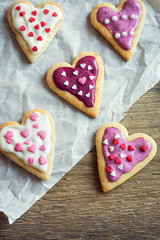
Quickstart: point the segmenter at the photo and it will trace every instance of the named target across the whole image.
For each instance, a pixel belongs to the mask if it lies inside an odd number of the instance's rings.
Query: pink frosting
[[[117,128],[111,127],[110,127],[105,130],[103,138],[103,152],[106,163],[107,174],[109,181],[114,182],[112,181],[117,181],[123,173],[127,173],[128,172],[138,163],[146,159],[152,149],[152,147],[151,143],[147,141],[143,138],[138,138],[130,142],[126,139],[122,132]]]
[[[137,0],[128,0],[124,3],[122,11],[118,12],[106,7],[101,7],[98,12],[97,15],[97,20],[105,26],[112,34],[114,38],[121,47],[126,50],[130,50],[132,46],[133,41],[135,32],[139,24],[142,14],[142,8],[140,4]],[[112,17],[115,16],[118,20],[113,21]],[[127,19],[123,19],[123,15],[127,16],[125,18]],[[123,32],[128,33],[123,36]],[[132,35],[130,35],[130,32],[132,32]]]

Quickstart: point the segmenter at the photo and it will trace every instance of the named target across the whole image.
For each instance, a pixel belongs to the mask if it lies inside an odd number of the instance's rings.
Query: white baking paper
[[[147,15],[145,23],[140,39],[133,57],[128,63],[122,59],[108,43],[91,25],[89,19],[89,15],[95,5],[104,2],[101,0],[63,0],[57,1],[63,8],[65,12],[65,19],[59,31],[47,49],[35,63],[31,64],[25,56],[18,44],[15,35],[8,24],[6,15],[9,8],[15,1],[0,0],[0,54],[1,58],[0,71],[0,124],[9,121],[14,121],[21,122],[23,115],[31,109],[40,108],[47,110],[54,116],[56,128],[56,137],[55,156],[53,169],[51,177],[49,181],[42,181],[15,164],[2,154],[0,154],[0,211],[4,212],[11,224],[24,213],[53,186],[95,145],[95,134],[99,127],[104,124],[111,121],[119,122],[124,116],[124,114],[133,104],[138,99],[158,82],[160,77],[160,1],[156,0],[143,1],[147,9]],[[104,85],[100,110],[98,118],[94,119],[84,114],[60,98],[50,90],[46,82],[46,73],[52,65],[58,62],[64,61],[71,63],[78,54],[85,51],[92,51],[97,53],[103,58],[105,71],[104,80]],[[32,3],[36,6],[43,1],[33,0]],[[114,0],[107,1],[116,5],[120,2]]]

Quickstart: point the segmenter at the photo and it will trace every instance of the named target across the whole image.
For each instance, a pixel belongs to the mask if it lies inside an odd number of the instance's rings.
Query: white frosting
[[[121,34],[120,36],[120,33],[116,33],[115,36],[116,39],[120,38]]]
[[[33,54],[37,54],[43,47],[46,42],[48,37],[54,28],[57,23],[62,19],[63,15],[59,8],[56,6],[51,4],[47,4],[41,9],[36,8],[30,5],[24,3],[20,3],[13,7],[12,12],[12,20],[14,28],[21,34],[27,43],[29,48],[32,53]],[[21,32],[20,28],[21,26],[25,26],[26,30]],[[34,34],[33,38],[27,35],[31,32],[35,33]],[[31,22],[29,21],[30,17],[36,18],[35,19],[35,21]],[[38,51],[32,51],[32,48],[36,46],[38,49]],[[48,9],[49,13],[48,14],[44,14],[44,9]],[[46,24],[45,26],[41,27],[41,21],[45,22]],[[45,30],[46,28],[50,28],[51,29],[49,33],[48,34]],[[42,41],[38,41],[37,39],[41,35],[43,39]],[[58,15],[59,16],[53,17],[52,15],[55,11]],[[16,8],[17,6],[21,6],[21,10],[19,12]],[[38,12],[36,16],[32,15],[33,10],[34,11]],[[19,15],[21,12],[25,12],[25,14],[23,17]],[[38,23],[40,27],[40,29],[35,29],[35,27]]]
[[[124,13],[121,17],[121,19],[126,20],[127,18],[127,17]]]
[[[104,23],[107,24],[109,24],[110,20],[109,19],[105,19]]]
[[[49,120],[49,116],[46,114],[40,114],[39,112],[35,112],[39,115],[36,121],[32,121],[29,116],[26,121],[25,125],[10,125],[3,128],[0,132],[0,149],[8,153],[13,153],[19,158],[23,160],[26,165],[29,165],[43,172],[46,172],[48,167],[48,163],[41,165],[40,166],[39,159],[41,155],[47,159],[51,149],[51,139],[52,128]],[[13,135],[14,136],[10,138],[13,139],[11,144],[6,143],[6,139],[4,136],[8,131],[12,131]],[[17,153],[14,149],[17,143],[21,143],[24,151],[18,152]],[[26,138],[21,135],[21,131],[26,129],[30,129],[30,133],[28,137]],[[43,139],[39,136],[36,134],[40,131],[46,131],[46,135],[45,139]],[[28,151],[28,147],[33,145],[34,143],[36,146],[36,152],[34,153]],[[47,150],[41,152],[40,148],[43,144]],[[38,129],[37,129],[32,126],[36,123],[40,124]],[[34,162],[31,164],[29,164],[29,158],[34,158]],[[24,143],[28,138],[29,140],[29,145],[28,145]]]

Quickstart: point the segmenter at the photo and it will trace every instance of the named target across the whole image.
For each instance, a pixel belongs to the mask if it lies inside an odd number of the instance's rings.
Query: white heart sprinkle
[[[124,20],[128,19],[126,18],[128,17],[124,14],[120,17]]]
[[[90,93],[88,93],[84,96],[89,97],[90,97]]]
[[[122,32],[122,36],[127,36],[127,32]]]
[[[116,172],[114,171],[113,171],[110,173],[112,174],[110,175],[115,177],[116,176]]]
[[[106,138],[103,142],[103,144],[107,144],[106,145],[108,144],[108,140]]]
[[[136,15],[135,17],[135,14],[131,14],[130,17],[130,19],[135,19]]]
[[[127,156],[125,154],[121,153],[120,156],[121,158],[125,158]]]
[[[70,84],[68,83],[70,82],[66,81],[65,80],[64,85],[68,86]]]
[[[94,87],[94,86],[90,84],[89,87],[89,89],[93,89]]]
[[[78,75],[78,71],[77,70],[73,72],[74,73],[72,74],[77,76]]]
[[[105,19],[104,23],[107,24],[109,24],[110,20],[109,22],[109,19]]]
[[[130,31],[129,34],[130,36],[134,36],[134,32],[132,31]]]
[[[77,87],[75,84],[72,86],[72,89],[75,89],[76,91]]]
[[[114,147],[113,146],[109,146],[109,149],[111,153],[114,149]]]
[[[66,76],[66,72],[64,70],[61,74],[62,76]]]
[[[112,19],[113,21],[117,21],[118,19],[118,17],[117,16],[113,16]]]
[[[118,169],[123,170],[123,165],[122,164],[118,166]]]
[[[116,39],[120,38],[121,34],[120,36],[120,33],[116,33],[115,36]]]
[[[79,65],[83,68],[85,68],[86,64],[81,64]]]
[[[92,69],[91,65],[88,65],[88,70],[92,70],[93,68]]]
[[[80,90],[77,94],[81,96],[82,96],[83,92]]]
[[[120,135],[119,134],[115,134],[115,138],[120,138]]]
[[[90,80],[93,80],[94,78],[94,76],[89,76]]]

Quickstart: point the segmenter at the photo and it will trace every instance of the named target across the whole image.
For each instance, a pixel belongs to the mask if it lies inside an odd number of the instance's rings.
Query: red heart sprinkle
[[[37,11],[33,11],[32,14],[32,15],[36,16],[37,15]]]
[[[115,155],[114,154],[110,154],[109,156],[110,160],[114,160],[115,159]]]
[[[19,12],[21,10],[21,6],[17,6],[16,8]]]
[[[124,151],[126,148],[126,144],[121,144],[120,146]]]
[[[107,166],[106,168],[107,172],[111,172],[112,168],[111,166]]]
[[[130,162],[132,162],[133,158],[132,156],[127,156],[127,160]]]
[[[55,11],[52,15],[53,17],[57,17],[58,15]]]
[[[42,36],[40,36],[36,39],[39,41],[42,41],[43,40]]]
[[[26,29],[26,28],[23,24],[20,28],[21,31],[25,31]]]
[[[41,21],[41,25],[42,27],[46,25],[47,24],[43,21]]]
[[[134,147],[131,145],[130,144],[128,148],[129,150],[130,151],[134,151]]]
[[[36,52],[37,51],[38,51],[37,45],[36,47],[35,45],[32,49],[32,51]]]
[[[22,18],[25,14],[25,12],[23,10],[21,13],[20,11],[20,15]]]
[[[116,137],[113,142],[114,144],[118,144],[119,142],[119,141]]]
[[[29,21],[32,22],[36,21],[35,20],[35,18],[34,17],[30,17]]]
[[[119,157],[114,161],[119,164],[121,163],[121,159]]]
[[[32,33],[31,31],[28,35],[28,36],[33,37],[34,35],[33,31]]]
[[[147,146],[146,145],[142,145],[144,146],[141,146],[140,150],[141,148],[141,151],[145,152],[147,150]]]
[[[12,141],[14,140],[10,139],[6,139],[6,141],[8,144],[12,144]]]
[[[50,28],[46,28],[45,30],[48,34],[49,33],[51,29]]]
[[[36,26],[35,24],[35,29],[38,29],[36,30],[40,29],[40,25],[38,23]]]
[[[49,13],[49,10],[48,9],[44,9],[44,13],[45,15]]]

